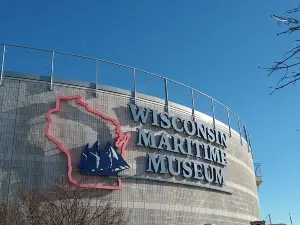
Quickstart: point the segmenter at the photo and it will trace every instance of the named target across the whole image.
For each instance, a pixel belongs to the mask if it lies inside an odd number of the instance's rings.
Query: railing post
[[[247,143],[248,147],[248,152],[250,152],[250,146],[249,141],[248,132],[246,127],[244,124],[244,130]]]
[[[96,84],[95,82],[95,94],[97,98],[98,96],[98,63],[99,65],[98,59],[95,60],[96,64],[96,72],[95,76],[96,75],[95,80]]]
[[[247,130],[247,132],[249,141],[249,145],[251,149],[252,152],[252,147],[250,135],[248,132]]]
[[[134,67],[133,72],[134,86],[134,103],[136,103],[136,70]]]
[[[54,67],[54,51],[52,51],[52,56],[51,65],[51,69],[50,84],[50,89],[52,92],[53,88],[53,81]]]
[[[243,124],[244,131],[245,137],[247,143],[248,145],[248,139],[246,130],[246,126]]]
[[[241,128],[240,123],[240,118],[238,117],[237,116],[238,120],[239,131],[240,137],[241,145],[243,145],[242,140]]]
[[[167,78],[164,78],[165,92],[165,106],[167,113],[168,111],[168,82]]]
[[[215,115],[214,101],[212,97],[211,100],[212,107],[213,119],[213,128],[215,129],[216,128]]]
[[[250,135],[247,129],[246,128],[247,132],[247,138],[248,136],[247,140],[248,138],[248,144],[251,154],[253,155],[251,142]]]
[[[2,85],[3,79],[4,67],[5,55],[6,47],[7,46],[3,45],[3,49],[2,60],[1,68],[0,81],[0,87]]]
[[[194,91],[195,90],[191,89],[192,104],[192,118],[195,122],[195,102],[194,95]]]
[[[229,131],[229,135],[231,138],[232,133],[231,135],[231,124],[230,117],[230,113],[228,108],[226,108],[227,110],[227,116]]]

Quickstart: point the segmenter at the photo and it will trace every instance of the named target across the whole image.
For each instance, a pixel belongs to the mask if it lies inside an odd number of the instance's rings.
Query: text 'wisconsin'
[[[135,122],[141,122],[142,124],[149,123],[153,126],[165,129],[157,132],[151,130],[147,130],[142,128],[137,128],[138,135],[137,138],[137,145],[147,147],[161,151],[163,150],[166,154],[159,154],[162,152],[148,153],[148,161],[147,172],[163,174],[169,174],[173,176],[180,176],[189,181],[198,182],[202,181],[217,185],[223,185],[225,181],[224,168],[227,164],[226,154],[224,150],[227,146],[227,138],[225,134],[212,128],[193,120],[189,120],[183,119],[177,116],[172,116],[165,112],[160,112],[151,109],[129,105],[132,117]],[[176,157],[177,154],[182,157]]]

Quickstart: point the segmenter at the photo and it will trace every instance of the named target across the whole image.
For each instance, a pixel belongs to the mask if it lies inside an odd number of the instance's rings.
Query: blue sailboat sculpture
[[[130,168],[129,166],[119,153],[115,150],[108,141],[106,147],[102,150],[98,148],[98,139],[90,149],[87,143],[81,155],[81,161],[80,159],[79,169],[82,174],[91,175],[113,176],[117,176],[120,171]]]

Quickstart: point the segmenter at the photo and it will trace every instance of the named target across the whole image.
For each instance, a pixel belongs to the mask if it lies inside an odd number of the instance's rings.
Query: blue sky
[[[298,4],[296,0],[284,1],[263,1],[259,0],[247,1],[159,1],[91,1],[87,4],[82,1],[30,1],[0,0],[0,42],[53,49],[97,57],[130,65],[169,77],[192,86],[210,95],[224,103],[240,116],[247,126],[251,135],[256,162],[262,163],[263,168],[264,182],[260,190],[261,212],[263,220],[267,218],[267,214],[271,213],[274,222],[289,222],[288,213],[291,212],[294,224],[300,224],[299,209],[300,196],[299,191],[300,181],[298,177],[300,154],[300,132],[295,131],[300,128],[299,114],[300,104],[297,97],[300,93],[300,85],[287,88],[269,96],[269,87],[276,83],[277,77],[268,77],[265,71],[258,69],[258,66],[269,66],[274,61],[281,58],[284,52],[292,47],[298,34],[287,36],[275,36],[284,28],[271,19],[270,14],[280,14]],[[49,74],[50,68],[49,60],[51,56],[47,54],[38,55],[33,53],[30,61],[23,50],[19,57],[14,56],[15,49],[7,49],[6,69],[23,71],[33,73]],[[70,60],[58,55],[56,59],[55,75],[77,80],[94,81],[94,62]],[[107,65],[99,65],[99,82],[126,88],[131,88],[132,71],[117,69],[109,69]],[[138,91],[159,96],[163,93],[163,82],[138,75]],[[170,99],[190,106],[186,101],[189,93],[185,90],[175,86],[170,88]],[[202,107],[200,96],[196,103]],[[203,106],[203,111],[209,110]]]

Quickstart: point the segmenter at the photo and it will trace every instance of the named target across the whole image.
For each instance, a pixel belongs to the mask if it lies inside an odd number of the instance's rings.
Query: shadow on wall
[[[67,183],[67,167],[66,156],[55,147],[45,136],[44,130],[46,122],[45,115],[48,110],[55,107],[55,99],[48,103],[36,103],[0,112],[0,121],[11,121],[1,126],[1,130],[0,161],[0,202],[7,201],[7,197],[12,198],[27,189],[35,187],[47,187],[52,184]],[[59,135],[64,138],[65,143],[71,143],[73,146],[70,151],[74,157],[80,155],[84,145],[89,141],[93,141],[93,144],[97,139],[104,145],[108,141],[112,142],[114,138],[111,133],[113,130],[105,122],[101,121],[86,111],[86,112],[73,105],[65,104],[62,112],[57,115],[60,121],[65,121],[61,123]],[[33,102],[31,95],[35,95],[36,101],[42,101],[43,91],[36,87],[32,87],[26,94],[20,93],[23,102],[18,100],[19,105],[27,103],[26,95]],[[63,131],[63,128],[73,127],[78,129]],[[86,96],[92,97],[93,93],[90,91],[86,91]],[[85,127],[81,131],[80,127]],[[89,133],[84,133],[84,131],[89,131]],[[49,91],[45,88],[44,92]],[[7,119],[11,116],[11,120]],[[94,140],[90,139],[94,136]]]
[[[72,160],[72,175],[75,180],[80,181],[85,184],[99,184],[112,186],[117,184],[117,179],[94,175],[83,175],[79,172],[78,167],[81,158],[81,154],[86,144],[88,143],[90,148],[98,139],[100,149],[103,149],[109,141],[113,146],[116,139],[116,127],[109,121],[98,117],[90,113],[84,108],[78,105],[73,101],[65,101],[62,105],[62,111],[52,115],[54,121],[52,124],[54,128],[51,135],[62,142],[64,147],[69,150]]]

